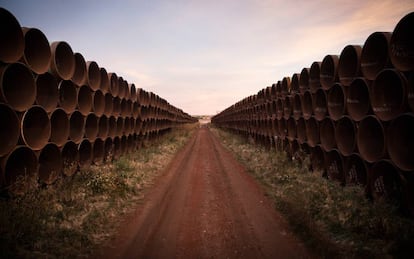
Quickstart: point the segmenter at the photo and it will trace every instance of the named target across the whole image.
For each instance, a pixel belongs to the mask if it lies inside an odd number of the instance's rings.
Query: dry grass
[[[316,253],[325,258],[414,258],[414,221],[399,215],[397,208],[384,202],[372,202],[367,199],[362,188],[357,186],[349,186],[345,187],[321,177],[321,172],[309,172],[309,158],[305,156],[303,161],[291,161],[285,153],[266,150],[262,147],[251,143],[240,136],[218,129],[213,128],[213,132],[218,135],[224,145],[235,154],[238,159],[248,170],[265,188],[268,196],[273,200],[277,209],[283,213],[289,221],[293,228]]]
[[[177,150],[185,144],[194,130],[196,125],[185,125],[166,134],[154,141],[145,143],[144,147],[136,152],[123,156],[116,161],[99,166],[92,166],[87,170],[81,171],[71,177],[62,177],[53,185],[40,188],[32,188],[23,195],[12,198],[1,198],[0,203],[0,258],[78,258],[87,257],[94,253],[94,250],[115,234],[123,215],[133,210],[138,202],[141,202],[145,191],[154,181],[162,170],[170,162]],[[36,184],[35,180],[31,182]]]

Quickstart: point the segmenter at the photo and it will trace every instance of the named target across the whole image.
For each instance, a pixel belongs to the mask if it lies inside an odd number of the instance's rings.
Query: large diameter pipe
[[[374,80],[377,74],[383,69],[391,67],[391,64],[389,56],[389,43],[391,38],[392,32],[374,32],[368,37],[363,46],[361,54],[361,69],[362,73],[366,79],[370,80]]]
[[[125,82],[122,76],[118,77],[118,97],[122,99],[123,98],[124,98],[126,94],[125,83]]]
[[[306,134],[306,123],[304,118],[302,117],[297,120],[297,139],[300,145],[306,143],[307,139]]]
[[[63,166],[63,174],[66,176],[71,176],[77,172],[79,163],[79,155],[78,146],[75,142],[71,141],[68,141],[63,147],[61,151],[61,154]]]
[[[336,121],[340,119],[342,116],[346,114],[346,95],[347,97],[346,91],[343,86],[339,83],[335,83],[329,90],[327,97],[327,106],[329,115],[331,119]]]
[[[105,138],[108,136],[109,125],[109,121],[107,116],[104,115],[98,118],[98,133],[97,137],[104,139]]]
[[[49,143],[41,150],[38,161],[39,167],[38,173],[40,182],[47,184],[51,184],[55,182],[62,173],[63,166],[63,162],[61,154],[59,149],[57,145],[53,143]]]
[[[285,138],[287,134],[287,125],[286,120],[282,118],[283,119],[279,120],[278,121],[279,137],[282,139],[286,139]]]
[[[297,127],[296,122],[293,117],[291,117],[287,120],[286,125],[287,123],[287,138],[291,141],[293,141],[297,136]]]
[[[87,74],[87,83],[90,88],[94,91],[98,90],[100,88],[101,80],[101,73],[100,69],[98,65],[95,61],[88,61],[86,62]]]
[[[135,120],[136,119],[139,117],[140,117],[141,113],[141,107],[138,102],[133,102],[132,112],[132,116]]]
[[[345,86],[349,86],[355,78],[361,76],[360,67],[360,61],[361,57],[362,47],[358,45],[347,45],[342,51],[339,58],[338,67],[338,75],[340,83]]]
[[[309,84],[311,93],[315,93],[321,87],[320,82],[320,70],[321,62],[320,62],[314,61],[316,62],[313,62],[310,68],[309,80]]]
[[[414,171],[414,115],[411,113],[407,113],[399,116],[392,121],[391,122],[387,134],[387,145],[389,156],[396,166],[405,171]]]
[[[376,117],[371,115],[366,117],[360,121],[357,133],[357,145],[361,156],[367,161],[372,163],[377,161],[384,157],[387,153],[386,148],[386,143],[384,127],[380,120]]]
[[[310,147],[314,147],[320,143],[320,137],[319,126],[319,122],[313,117],[312,117],[307,120],[306,121],[306,132],[307,142]]]
[[[69,137],[70,128],[70,124],[68,116],[64,110],[60,108],[56,108],[51,114],[50,117],[51,129],[50,142],[54,143],[59,147],[63,146],[67,141]]]
[[[78,90],[78,101],[77,103],[79,112],[83,113],[82,114],[82,115],[87,116],[92,109],[93,105],[93,101],[92,92],[90,88],[86,85],[82,85]]]
[[[69,80],[73,77],[75,70],[75,59],[74,54],[69,44],[63,41],[57,42],[52,42],[51,47],[51,52],[52,54],[50,66],[50,70],[58,79]]]
[[[414,70],[414,38],[412,29],[414,22],[414,12],[411,12],[402,18],[398,23],[394,29],[390,41],[390,56],[392,63],[394,67],[401,71],[407,71]]]
[[[335,125],[333,120],[332,120],[328,117],[327,117],[322,121],[321,121],[319,129],[320,135],[320,140],[322,148],[326,151],[330,151],[336,147],[335,130]]]
[[[48,71],[50,64],[51,56],[51,52],[49,42],[45,35],[39,29],[35,28],[27,28],[23,27],[24,40],[25,44],[24,54],[22,58],[23,62],[36,74],[42,74]]]
[[[14,15],[5,9],[0,7],[0,21],[1,19],[0,28],[0,33],[1,37],[0,46],[0,61],[6,63],[11,63],[16,62],[22,57],[24,50],[24,38],[22,30],[20,25]]]
[[[79,166],[81,169],[85,169],[89,167],[91,165],[93,156],[93,151],[91,142],[87,139],[83,139],[81,143],[80,143],[78,147],[79,155]]]
[[[75,70],[71,80],[72,80],[72,82],[79,86],[86,84],[86,62],[82,54],[78,53],[74,53],[75,65]]]
[[[69,118],[70,124],[69,139],[73,141],[74,143],[79,144],[82,139],[84,135],[85,129],[85,119],[83,115],[78,111],[74,111],[74,112],[70,114]]]
[[[106,116],[110,116],[112,115],[113,107],[113,97],[111,93],[106,93],[104,97],[105,99],[105,105],[104,103],[105,110],[104,108],[104,113]]]
[[[368,172],[368,166],[367,164],[358,153],[354,153],[345,158],[344,169],[345,177],[346,181],[346,185],[357,185],[366,186],[367,182]]]
[[[301,97],[302,111],[303,116],[305,120],[309,119],[313,114],[313,98],[311,93],[309,92],[311,91],[305,91]]]
[[[105,68],[101,67],[100,70],[100,76],[101,80],[100,85],[100,90],[104,93],[106,93],[110,91],[110,82],[108,76],[108,74]]]
[[[289,95],[284,98],[283,109],[283,116],[286,120],[290,118],[292,114],[292,103],[291,96]]]
[[[370,95],[370,99],[372,108],[374,112],[378,118],[384,121],[388,121],[393,119],[406,110],[407,104],[407,80],[405,76],[400,72],[394,69],[385,69],[380,72],[375,79],[372,85]]]
[[[92,151],[93,157],[92,162],[97,165],[99,165],[103,163],[105,154],[105,145],[104,141],[100,138],[97,138],[93,143],[93,153]]]
[[[356,151],[357,147],[356,136],[356,126],[354,122],[350,117],[346,116],[345,116],[338,120],[337,122],[335,130],[335,138],[337,146],[339,150],[344,156],[348,156],[352,154]]]
[[[47,113],[41,106],[33,106],[25,112],[21,120],[21,133],[22,141],[29,147],[33,150],[39,150],[43,148],[47,144],[49,139],[51,135],[51,123]]]
[[[342,156],[338,150],[334,149],[328,152],[325,152],[325,166],[328,179],[340,182],[341,184],[345,184],[344,165],[344,161]]]
[[[118,117],[116,123],[116,136],[121,137],[123,133],[124,129],[124,118],[120,117]]]
[[[108,135],[109,137],[114,138],[116,136],[117,130],[117,122],[115,117],[114,116],[110,116],[108,120]]]
[[[300,77],[300,73],[295,73],[292,75],[290,89],[290,94],[295,94],[299,92],[299,85]]]
[[[303,68],[300,74],[299,83],[299,91],[302,95],[306,90],[307,92],[309,89],[309,80],[310,68]]]
[[[4,175],[1,177],[4,179],[3,184],[7,188],[9,192],[14,193],[24,193],[27,189],[28,180],[36,175],[38,170],[38,163],[37,158],[33,150],[26,146],[16,146],[7,156],[1,159],[1,168]]]
[[[59,95],[58,84],[56,78],[51,74],[46,72],[46,73],[38,75],[35,80],[36,84],[36,103],[44,108],[48,113],[53,111],[56,107],[58,103]]]
[[[12,151],[17,144],[19,139],[20,126],[18,117],[13,109],[8,105],[0,103],[0,120],[2,124],[0,128],[0,157],[1,157]]]
[[[98,126],[98,120],[97,116],[93,113],[91,113],[86,117],[85,126],[85,137],[91,141],[94,141],[96,138],[98,134],[99,129]]]
[[[34,78],[31,71],[24,64],[20,63],[15,63],[5,65],[7,64],[0,65],[0,101],[8,104],[15,110],[19,112],[23,112],[29,108],[35,102],[36,96],[36,87]]]
[[[282,79],[281,86],[281,93],[282,97],[288,95],[290,90],[291,82],[291,81],[290,77],[285,77]]]
[[[321,85],[324,90],[328,90],[333,86],[335,82],[338,82],[338,69],[339,57],[336,55],[326,55],[323,60],[321,64],[320,73],[320,79]]]
[[[374,200],[386,199],[387,200],[399,200],[401,193],[401,181],[400,174],[397,168],[388,160],[381,160],[372,165],[370,169],[368,179],[368,189]]]
[[[293,116],[295,120],[297,120],[302,117],[302,102],[301,97],[299,93],[298,93],[294,95],[292,99],[293,101],[292,108],[293,112]]]
[[[278,98],[276,101],[276,116],[278,120],[282,119],[284,114],[284,102],[282,98]],[[142,112],[145,114],[147,110],[147,107],[143,106],[145,107],[142,107]]]
[[[98,117],[103,115],[105,111],[105,96],[101,90],[98,90],[92,93],[93,104],[92,107],[93,112],[98,116]]]
[[[315,118],[319,121],[322,121],[327,115],[327,96],[326,91],[322,89],[318,89],[314,95],[313,102],[313,109]]]
[[[116,117],[118,117],[120,115],[121,111],[121,99],[118,97],[114,97],[113,100],[112,111],[112,115]]]
[[[74,112],[77,105],[78,94],[75,86],[72,81],[68,80],[62,80],[59,84],[58,91],[59,89],[59,96],[58,105],[63,109],[64,109],[67,114]]]
[[[346,105],[346,109],[349,115],[353,120],[358,121],[362,120],[364,117],[372,112],[371,106],[370,99],[369,89],[370,83],[363,78],[356,78],[351,84],[348,88],[347,94]]]
[[[119,88],[118,78],[116,74],[117,73],[108,73],[109,85],[109,90],[113,97],[117,97],[118,96]]]
[[[129,84],[130,94],[130,100],[133,102],[135,102],[137,98],[137,95],[136,88],[135,84],[131,83],[133,84]]]

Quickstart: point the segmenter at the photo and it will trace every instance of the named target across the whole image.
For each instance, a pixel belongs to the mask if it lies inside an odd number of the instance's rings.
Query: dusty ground
[[[176,156],[156,185],[147,192],[144,203],[139,205],[136,211],[127,218],[116,239],[99,253],[98,257],[115,258],[307,258],[312,257],[301,242],[295,238],[289,230],[286,222],[274,209],[271,203],[265,196],[263,191],[228,151],[224,149],[218,141],[207,128],[201,128],[183,149]]]

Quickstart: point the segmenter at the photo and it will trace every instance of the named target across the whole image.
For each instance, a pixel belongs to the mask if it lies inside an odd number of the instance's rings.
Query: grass
[[[313,251],[323,258],[414,258],[414,221],[400,215],[396,206],[382,201],[372,202],[367,199],[363,189],[358,186],[340,186],[338,182],[329,181],[321,177],[322,172],[310,172],[308,168],[310,163],[309,157],[305,156],[304,161],[290,160],[285,153],[266,149],[249,141],[238,135],[219,129],[213,128],[212,131],[220,138],[223,143],[264,187],[268,196],[274,201],[275,206],[289,221],[293,229]]]
[[[116,161],[97,166],[92,166],[88,169],[79,172],[71,177],[61,177],[54,185],[31,188],[24,194],[11,198],[4,197],[0,199],[0,258],[83,258],[91,256],[94,252],[98,248],[114,235],[125,214],[134,210],[136,204],[142,201],[145,189],[152,185],[161,171],[170,162],[177,150],[183,146],[189,138],[195,128],[195,124],[177,128],[153,141],[143,143],[144,147],[135,152],[122,156]],[[32,186],[37,184],[36,179],[29,179]]]

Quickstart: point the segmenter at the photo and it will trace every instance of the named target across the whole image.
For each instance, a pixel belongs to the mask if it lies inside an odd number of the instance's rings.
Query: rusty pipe
[[[85,125],[85,138],[86,138],[93,142],[96,138],[98,134],[99,129],[98,126],[98,120],[97,116],[93,113],[89,113],[86,118]]]
[[[353,120],[358,121],[362,120],[366,115],[372,114],[372,110],[371,107],[369,90],[370,86],[369,82],[363,78],[356,78],[351,84],[348,88],[346,102],[346,109],[349,115]]]
[[[33,106],[25,112],[22,117],[21,122],[21,136],[22,142],[33,150],[39,150],[43,148],[47,144],[49,139],[51,135],[51,123],[47,113],[41,106]]]
[[[101,80],[101,73],[100,69],[98,65],[95,61],[88,61],[86,62],[87,78],[87,84],[93,92],[99,89],[100,88]]]
[[[100,138],[97,138],[93,143],[92,148],[92,152],[93,156],[92,161],[94,164],[99,165],[103,163],[105,154],[105,145],[104,141]]]
[[[49,143],[42,149],[39,155],[38,162],[39,165],[38,174],[40,182],[47,184],[51,184],[55,182],[62,173],[63,166],[63,162],[61,154],[59,149],[57,145],[53,143]]]
[[[289,94],[290,91],[291,81],[290,77],[285,77],[282,79],[281,86],[281,97],[283,97]]]
[[[137,98],[137,96],[136,87],[134,83],[130,83],[132,84],[129,84],[130,94],[130,100],[133,102],[135,102]]]
[[[302,111],[303,116],[305,120],[309,119],[313,114],[313,99],[312,95],[310,91],[305,91],[301,97]]]
[[[116,136],[117,130],[117,122],[115,117],[114,116],[110,116],[108,120],[108,135],[109,137],[114,138]]]
[[[348,156],[352,154],[357,151],[356,134],[356,126],[353,120],[348,116],[344,116],[339,120],[337,122],[335,130],[335,138],[337,146],[339,150],[344,156]]]
[[[278,98],[276,101],[276,116],[278,120],[282,119],[284,114],[284,100],[282,98]],[[144,107],[143,107],[145,112],[146,108]]]
[[[75,86],[72,81],[68,80],[62,80],[59,84],[58,89],[59,91],[59,95],[58,106],[65,110],[66,113],[69,114],[75,111],[77,104],[78,95],[77,90]]]
[[[401,71],[407,71],[414,70],[414,39],[412,31],[413,26],[414,22],[414,12],[411,12],[402,18],[397,24],[393,31],[392,36],[390,40],[389,48],[391,61],[395,68]]]
[[[116,74],[117,73],[108,73],[109,85],[109,90],[113,97],[117,97],[118,96],[119,88],[118,78]]]
[[[391,122],[387,132],[387,145],[389,156],[396,166],[402,170],[407,171],[414,171],[414,134],[413,136],[414,128],[414,115],[411,113],[406,113],[400,115]]]
[[[125,83],[125,82],[122,76],[121,76],[119,77],[118,78],[118,96],[120,99],[124,98],[126,94]]]
[[[106,116],[111,116],[113,111],[113,97],[111,93],[106,93],[104,97],[105,99],[105,101],[104,108],[105,106],[104,113]]]
[[[87,74],[86,69],[86,62],[82,54],[78,53],[74,53],[75,65],[75,70],[71,80],[72,80],[72,82],[78,86],[80,86],[86,84],[86,78]]]
[[[310,147],[314,147],[320,143],[319,123],[314,117],[312,117],[307,120],[306,121],[306,132],[307,142]]]
[[[59,95],[58,84],[56,78],[50,73],[46,72],[46,73],[38,75],[35,80],[36,84],[36,104],[41,106],[49,113],[53,111],[56,107],[58,103]]]
[[[393,119],[402,113],[406,111],[407,107],[407,80],[405,76],[400,72],[394,69],[385,69],[380,72],[375,79],[372,85],[370,93],[370,98],[371,104],[373,111],[378,118],[384,121],[388,121]]]
[[[289,141],[293,141],[297,136],[297,127],[295,119],[292,117],[291,117],[286,121],[287,133],[287,137]]]
[[[59,79],[65,80],[69,80],[73,77],[75,70],[75,59],[74,54],[69,44],[63,41],[56,41],[51,43],[51,53],[52,53],[50,65],[50,70],[53,75]]]
[[[285,96],[283,106],[283,116],[286,120],[290,118],[292,114],[292,102],[291,97],[292,96],[289,95]]]
[[[120,117],[118,117],[116,121],[116,136],[121,137],[123,133],[124,129],[124,118]]]
[[[366,117],[359,122],[359,126],[357,132],[357,146],[361,156],[368,162],[372,163],[377,161],[384,157],[387,154],[385,132],[384,127],[380,120],[375,116],[371,115]]]
[[[362,73],[366,79],[370,80],[374,80],[377,74],[382,70],[386,68],[390,68],[392,65],[389,56],[389,43],[391,38],[392,32],[374,32],[368,37],[363,46],[361,54],[361,69]]]
[[[29,28],[23,27],[22,29],[24,36],[24,53],[22,57],[22,61],[36,74],[42,74],[48,71],[50,64],[51,56],[51,52],[49,42],[43,32],[36,28]]]
[[[105,138],[108,136],[109,125],[109,121],[107,116],[103,115],[100,117],[98,117],[98,132],[97,137],[104,139]]]
[[[79,144],[82,139],[84,135],[85,127],[85,119],[83,115],[78,111],[75,111],[69,115],[69,128],[70,126],[69,135],[69,139],[73,141],[74,143]]]
[[[9,105],[0,103],[0,120],[2,124],[0,128],[0,157],[1,157],[12,151],[17,144],[19,139],[20,128],[19,119],[16,113]]]
[[[369,169],[367,164],[358,153],[353,153],[345,158],[344,169],[345,178],[346,182],[346,185],[357,185],[366,186],[367,182],[368,172]]]
[[[328,90],[339,80],[338,75],[338,69],[339,57],[336,55],[326,55],[323,60],[321,64],[320,73],[320,80],[321,86],[324,90]]]
[[[50,137],[50,142],[54,143],[55,144],[59,147],[63,146],[67,141],[69,137],[70,128],[70,124],[68,116],[64,110],[60,108],[56,108],[50,115],[51,132]]]
[[[113,99],[112,114],[113,116],[118,117],[120,115],[121,109],[121,99],[118,97],[114,97]]]
[[[135,120],[136,119],[139,117],[140,117],[141,113],[141,107],[138,102],[133,102],[132,112],[132,116]]]
[[[92,97],[93,101],[92,109],[95,114],[95,115],[99,117],[103,115],[105,111],[105,97],[102,91],[99,89],[92,93]]]
[[[327,106],[329,115],[331,119],[335,121],[339,120],[342,116],[346,114],[346,105],[347,95],[346,90],[340,83],[336,83],[329,89],[327,97]]]
[[[18,61],[22,56],[24,52],[25,45],[24,36],[20,25],[18,21],[12,13],[5,9],[0,7],[0,21],[1,19],[0,28],[0,33],[1,37],[0,46],[0,61],[6,63],[13,63]]]
[[[309,89],[309,82],[310,68],[303,68],[300,74],[299,81],[299,91],[302,95],[306,90],[307,92]]]
[[[67,141],[65,145],[63,147],[61,151],[61,155],[63,166],[63,174],[66,176],[71,176],[77,172],[79,163],[79,155],[78,146],[75,142],[71,141]]]
[[[354,79],[361,76],[360,66],[362,47],[358,45],[347,45],[342,51],[339,58],[338,65],[338,75],[340,83],[345,86],[349,86]]]
[[[92,109],[93,103],[92,91],[91,90],[89,86],[85,85],[82,85],[78,90],[77,106],[78,110],[82,115],[87,116]]]
[[[293,100],[292,108],[293,112],[293,117],[296,121],[297,120],[302,117],[302,104],[301,95],[298,93],[297,93],[293,96],[292,100]]]
[[[291,94],[295,94],[299,92],[299,85],[300,77],[300,73],[294,73],[291,78],[290,93]]]
[[[87,139],[83,139],[79,145],[78,144],[79,158],[79,167],[82,169],[87,169],[91,165],[93,156],[93,151],[91,142]]]
[[[326,91],[322,89],[318,89],[315,93],[313,97],[313,110],[314,116],[318,121],[322,121],[327,115],[327,96]]]
[[[286,120],[282,118],[283,119],[278,120],[278,128],[279,136],[281,139],[285,139],[285,138],[287,134],[287,125]]]
[[[321,88],[320,81],[320,70],[321,62],[314,61],[316,62],[313,62],[310,68],[309,75],[309,85],[311,93],[315,93],[317,90]]]
[[[374,200],[384,199],[389,200],[396,200],[400,199],[401,193],[401,180],[400,173],[393,163],[388,160],[380,160],[372,165],[369,171],[368,178],[368,190]]]
[[[31,71],[24,64],[20,63],[15,63],[11,64],[6,64],[0,65],[0,101],[8,104],[15,110],[19,112],[23,112],[29,108],[35,102],[36,96],[36,87],[34,78]]]
[[[306,131],[306,123],[304,118],[302,117],[297,120],[297,139],[299,143],[299,144],[303,144],[307,142]]]
[[[124,120],[124,125],[123,134],[125,135],[129,135],[131,132],[131,118],[129,117],[125,117]]]
[[[335,124],[333,120],[328,117],[325,118],[325,119],[321,121],[319,126],[320,138],[321,145],[324,150],[328,152],[336,148],[335,129]]]
[[[108,76],[108,74],[105,68],[103,67],[101,67],[100,70],[100,79],[101,77],[100,85],[100,89],[104,94],[108,92],[109,92],[110,86],[110,82]]]

